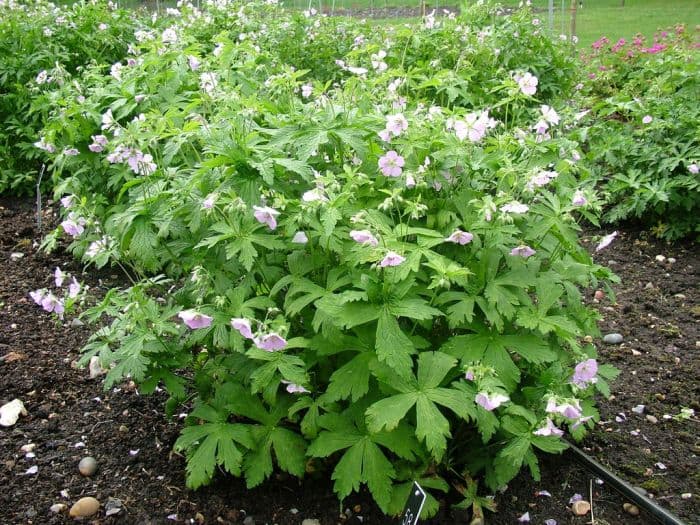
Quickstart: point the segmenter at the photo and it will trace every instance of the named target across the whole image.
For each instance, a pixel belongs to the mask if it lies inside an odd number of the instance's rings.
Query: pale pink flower
[[[189,66],[192,71],[196,71],[200,67],[201,63],[199,59],[196,56],[190,55],[187,56],[188,64]]]
[[[403,114],[399,113],[394,115],[388,115],[386,118],[386,130],[390,132],[394,136],[399,136],[403,132],[408,129],[408,122]]]
[[[65,273],[61,271],[60,267],[56,267],[54,272],[54,276],[55,286],[60,288],[62,285],[66,276],[66,274]]]
[[[252,332],[251,325],[249,320],[244,318],[232,318],[230,322],[232,327],[238,331],[244,338],[249,339],[253,339],[254,337]]]
[[[513,201],[500,207],[500,211],[506,213],[512,213],[521,214],[525,213],[529,210],[528,206],[517,201]]]
[[[464,116],[464,120],[458,120],[454,122],[454,127],[455,133],[459,140],[463,140],[467,138],[472,142],[478,142],[485,136],[489,122],[488,116],[485,120],[482,114],[474,113],[470,113]]]
[[[389,130],[385,129],[377,133],[379,136],[383,141],[388,142],[391,140],[391,134]]]
[[[527,258],[535,254],[537,252],[530,247],[526,245],[521,245],[511,250],[510,255],[514,256],[518,256],[523,258]]]
[[[163,43],[173,43],[177,42],[178,37],[176,32],[174,28],[170,26],[170,28],[165,29],[162,34],[162,39]]]
[[[42,305],[43,300],[46,295],[46,290],[42,289],[38,290],[36,290],[29,293],[30,296],[37,305]]]
[[[649,124],[653,121],[653,117],[650,115],[645,115],[642,119],[642,123],[645,124]]]
[[[281,383],[287,385],[286,390],[287,392],[292,394],[297,393],[309,393],[309,391],[302,386],[282,379]]]
[[[567,403],[558,404],[554,399],[550,398],[545,409],[547,413],[559,414],[570,419],[577,419],[581,417],[581,409],[578,399],[573,403],[565,402]]]
[[[402,167],[404,166],[405,162],[404,158],[395,151],[390,149],[384,156],[379,159],[378,164],[379,167],[384,176],[389,177],[399,177],[402,172]]]
[[[306,191],[302,196],[302,201],[307,202],[328,202],[328,198],[325,194],[323,189],[317,187],[311,190]]]
[[[572,205],[576,207],[580,207],[585,206],[588,202],[586,198],[584,193],[580,190],[577,190],[574,194],[572,198]]]
[[[467,370],[467,371],[465,374],[465,379],[470,381],[474,381],[475,377],[475,375],[473,371],[471,370]]]
[[[516,78],[521,91],[523,94],[531,96],[535,94],[537,90],[538,81],[537,77],[533,76],[530,72],[526,72],[525,74]]]
[[[571,380],[571,382],[580,388],[584,388],[588,386],[588,384],[595,382],[596,375],[598,370],[598,365],[596,359],[588,359],[576,365],[574,374]]]
[[[81,288],[80,284],[75,277],[72,277],[69,286],[69,292],[68,297],[73,298],[77,297],[80,292]]]
[[[397,266],[401,264],[405,261],[405,257],[404,257],[393,251],[389,251],[379,264],[379,266],[383,268],[388,267],[392,267]]]
[[[594,251],[598,252],[609,246],[611,244],[618,234],[618,233],[619,232],[615,231],[614,232],[602,238]]]
[[[575,162],[577,162],[581,160],[581,156],[577,150],[573,150],[571,154],[572,160]]]
[[[551,107],[547,105],[541,105],[540,111],[544,120],[550,124],[554,125],[558,125],[560,121],[560,118],[557,112]]]
[[[301,89],[301,93],[304,98],[307,98],[311,96],[313,92],[313,88],[312,84],[307,83],[307,84],[302,85]]]
[[[379,243],[378,239],[368,230],[353,230],[349,232],[350,237],[357,243],[370,245],[372,247],[377,247]]]
[[[412,174],[408,173],[406,176],[406,187],[409,188],[414,188],[416,185],[416,181]]]
[[[688,166],[688,171],[692,174],[697,174],[700,172],[700,168],[697,163],[693,163]]]
[[[291,242],[295,244],[304,244],[308,243],[308,238],[305,232],[301,231],[297,231],[293,237]]]
[[[457,229],[452,233],[449,237],[445,238],[445,241],[454,243],[462,245],[465,245],[469,243],[473,240],[473,234]]]
[[[563,431],[554,425],[550,418],[546,418],[546,422],[544,426],[538,429],[533,432],[534,435],[543,436],[561,436],[565,433]]]
[[[61,204],[64,208],[69,209],[73,206],[75,197],[73,196],[75,195],[67,195],[69,196],[65,196],[60,199]]]
[[[79,150],[75,148],[71,147],[72,148],[67,148],[63,150],[64,155],[69,156],[76,156],[79,154]]]
[[[532,129],[539,135],[544,135],[547,131],[549,128],[549,124],[544,119],[540,119],[533,127]]]
[[[84,232],[84,227],[80,223],[75,221],[76,220],[68,219],[61,223],[61,226],[66,233],[73,237],[76,237],[80,235]]]
[[[259,223],[264,224],[268,226],[270,230],[275,230],[277,226],[276,217],[281,213],[273,208],[268,207],[264,207],[254,206],[254,216]]]
[[[204,314],[197,312],[193,310],[184,310],[177,314],[190,329],[195,329],[206,328],[210,326],[212,322],[213,318]]]
[[[475,402],[483,408],[488,411],[492,411],[497,408],[502,404],[509,401],[509,397],[505,395],[498,393],[494,393],[490,394],[485,392],[479,392],[475,397]]]
[[[51,293],[47,293],[43,298],[41,302],[41,305],[44,310],[48,312],[53,312],[61,316],[64,311],[64,306],[63,302]]]
[[[218,196],[214,193],[213,193],[209,195],[202,201],[202,206],[201,204],[202,209],[211,209],[214,207],[217,197]]]
[[[287,346],[287,341],[278,334],[274,332],[259,337],[255,337],[254,342],[257,347],[263,350],[270,351],[275,351],[283,349]]]

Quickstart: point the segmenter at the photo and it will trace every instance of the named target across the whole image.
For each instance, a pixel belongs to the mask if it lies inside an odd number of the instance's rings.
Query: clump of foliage
[[[169,411],[190,400],[192,408],[176,447],[188,454],[188,483],[195,488],[210,481],[218,466],[256,486],[278,468],[299,477],[311,469],[329,468],[341,500],[365,484],[385,513],[398,513],[413,479],[433,491],[447,492],[455,475],[462,478],[464,505],[483,505],[471,481],[477,475],[491,491],[506,485],[525,465],[538,477],[536,451],[561,452],[564,428],[578,440],[598,416],[592,398],[596,390],[607,395],[614,369],[597,363],[595,347],[584,336],[597,334],[595,313],[582,304],[581,288],[614,278],[578,243],[578,217],[594,219],[598,206],[591,184],[579,182],[578,146],[562,130],[576,118],[559,97],[567,97],[576,74],[569,44],[542,36],[526,11],[498,18],[491,6],[473,6],[456,20],[430,20],[410,31],[376,28],[370,35],[365,24],[285,13],[268,4],[218,1],[204,12],[187,5],[149,32],[108,72],[95,65],[53,94],[51,115],[43,132],[58,196],[63,196],[64,221],[46,243],[50,247],[62,234],[72,237],[70,249],[89,265],[120,264],[135,282],[127,290],[112,290],[85,317],[105,323],[86,346],[85,361],[96,355],[108,370],[107,388],[129,375],[147,392],[162,384],[170,393]],[[224,32],[213,34],[212,23],[225,15]],[[436,513],[438,502],[432,495],[423,512]]]
[[[73,74],[90,64],[110,65],[124,55],[138,23],[132,12],[110,8],[105,2],[77,2],[70,6],[58,6],[46,1],[16,2],[12,0],[2,0],[0,4],[0,121],[0,193],[24,194],[32,191],[39,172],[41,152],[34,143],[48,148],[39,135],[51,106],[49,93],[63,83],[70,82]]]
[[[605,221],[613,223],[626,219],[635,219],[654,229],[661,238],[674,239],[700,233],[700,193],[700,136],[698,124],[700,117],[700,54],[682,25],[674,30],[660,33],[648,44],[640,35],[631,42],[619,41],[612,45],[605,38],[597,41],[592,52],[586,59],[590,72],[584,91],[587,97],[584,103],[590,110],[578,135],[586,143],[587,155],[606,203]]]

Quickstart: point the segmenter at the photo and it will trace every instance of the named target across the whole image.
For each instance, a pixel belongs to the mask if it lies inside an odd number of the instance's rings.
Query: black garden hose
[[[687,525],[681,519],[638,491],[628,483],[617,476],[612,472],[594,459],[575,446],[569,443],[569,449],[574,458],[582,464],[588,469],[593,472],[628,499],[635,503],[637,506],[644,509],[660,523],[664,525]]]

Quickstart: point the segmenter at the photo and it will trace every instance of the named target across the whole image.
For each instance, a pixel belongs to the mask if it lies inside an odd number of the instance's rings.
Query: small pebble
[[[678,293],[674,295],[674,298],[682,300],[685,300],[687,298],[686,295],[685,295],[681,293]]]
[[[618,333],[611,333],[606,335],[605,335],[603,339],[603,342],[607,344],[618,344],[622,343],[623,339],[624,339],[622,335]]]
[[[320,525],[320,521],[317,519],[312,519],[308,518],[303,520],[301,525]]]
[[[677,259],[673,257],[669,257],[667,260],[668,263],[672,264],[676,263]]]
[[[80,499],[70,508],[69,515],[72,517],[84,517],[91,516],[98,512],[100,505],[99,501],[93,497],[85,497]]]
[[[294,515],[298,514],[299,510],[295,508],[291,508],[293,509],[290,509],[290,513]]]
[[[653,283],[649,282],[645,285],[645,289],[649,290],[654,289],[654,287]]]
[[[243,521],[243,525],[255,525],[255,521],[253,517],[251,516],[246,516],[244,520]]]
[[[22,452],[27,453],[31,452],[36,448],[36,444],[32,443],[28,443],[30,444],[23,445],[20,449]]]
[[[600,301],[604,299],[605,295],[605,293],[601,290],[596,290],[594,294],[594,299]]]
[[[97,470],[97,463],[94,457],[87,456],[82,459],[79,463],[78,468],[80,472],[83,476],[89,477],[95,474]]]
[[[667,259],[666,258],[664,255],[660,255],[660,254],[656,256],[655,259],[658,262],[663,262]]]
[[[636,406],[632,408],[632,412],[633,412],[640,415],[644,413],[645,409],[645,405],[639,404],[641,405],[636,405]]]
[[[658,423],[658,419],[655,416],[651,415],[647,415],[646,418],[647,421],[653,424],[657,424]]]
[[[584,500],[580,500],[572,503],[572,511],[575,515],[579,516],[583,516],[587,514],[590,510],[590,503]]]
[[[60,513],[66,510],[67,509],[67,505],[63,503],[57,503],[59,504],[55,504],[50,507],[50,511],[54,513]]]
[[[682,493],[681,496],[682,499],[691,499],[692,497],[692,493]]]
[[[125,425],[120,425],[118,431],[124,433],[128,432],[128,427]]]
[[[623,506],[624,511],[631,515],[635,516],[639,515],[640,512],[638,507],[637,506],[630,503],[624,503]]]
[[[12,261],[16,261],[24,257],[24,254],[20,252],[14,252],[10,254],[10,258]]]

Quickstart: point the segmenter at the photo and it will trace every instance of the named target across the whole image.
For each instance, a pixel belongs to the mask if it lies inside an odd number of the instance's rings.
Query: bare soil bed
[[[86,272],[63,251],[47,255],[36,250],[39,233],[34,225],[32,201],[0,198],[0,405],[19,397],[29,412],[12,427],[0,427],[0,524],[49,524],[72,523],[66,512],[50,512],[52,504],[70,505],[83,496],[95,496],[103,506],[88,522],[104,524],[238,523],[301,524],[304,519],[317,519],[321,525],[398,523],[382,515],[365,492],[346,500],[341,508],[332,492],[332,482],[326,474],[302,481],[281,475],[255,490],[247,490],[243,482],[220,474],[212,485],[194,493],[184,485],[184,459],[171,451],[181,424],[163,416],[164,394],[144,398],[129,383],[108,392],[85,371],[72,367],[89,333],[89,328],[57,324],[28,297],[29,291],[49,285],[56,265],[81,277],[98,295],[119,277]],[[700,444],[698,418],[674,419],[683,407],[700,410],[697,376],[700,352],[697,245],[689,243],[665,244],[631,228],[621,232],[612,246],[596,257],[622,277],[615,303],[608,297],[595,304],[602,314],[601,331],[620,333],[624,338],[622,345],[599,344],[601,360],[617,366],[622,372],[612,388],[612,399],[600,399],[601,421],[582,447],[591,455],[690,523],[700,523]],[[590,524],[591,516],[576,517],[569,511],[569,500],[576,492],[593,501],[595,523],[602,525],[650,524],[655,522],[643,512],[635,517],[623,511],[624,499],[565,455],[543,459],[541,482],[522,473],[497,500],[499,513],[486,515],[488,524],[514,524],[527,511],[534,525],[555,518],[559,524]],[[446,509],[427,524],[469,523],[469,515],[450,511]],[[87,454],[96,458],[99,470],[91,477],[81,476],[76,465]],[[21,446],[35,443],[34,457],[27,457]],[[631,411],[636,405],[646,405],[642,414]],[[115,514],[106,517],[106,508],[119,509]],[[589,232],[591,246],[598,233]],[[535,496],[544,489],[551,497]],[[24,257],[12,259],[11,253],[22,253]],[[52,222],[49,209],[45,221]]]

